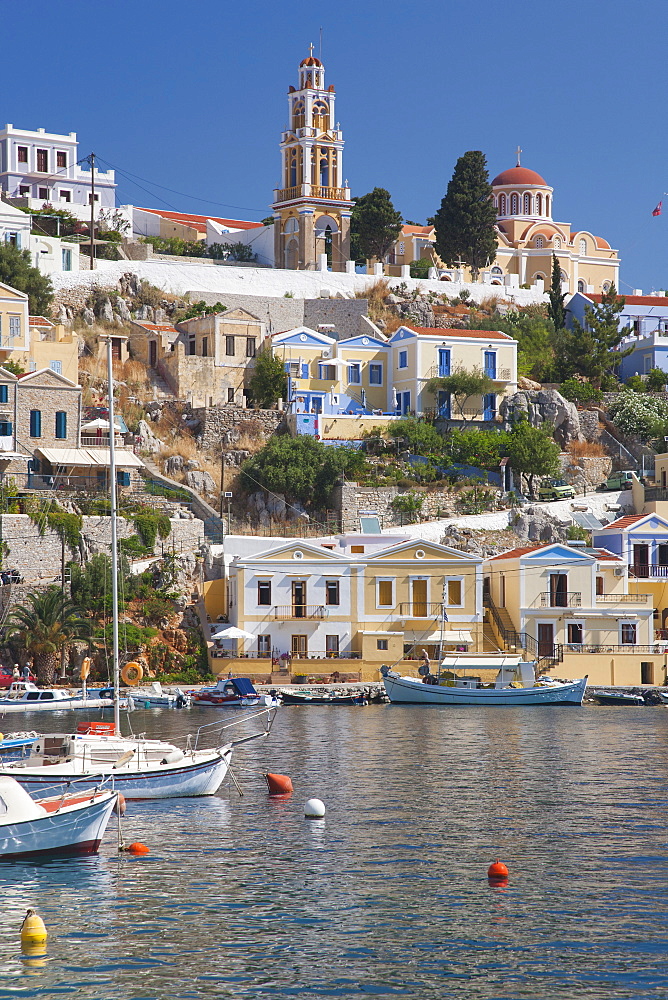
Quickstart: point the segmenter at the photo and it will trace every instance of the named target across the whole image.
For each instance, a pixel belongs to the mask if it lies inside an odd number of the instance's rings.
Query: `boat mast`
[[[112,587],[112,656],[114,691],[114,723],[116,735],[120,735],[120,690],[119,667],[119,637],[118,578],[117,521],[117,496],[115,450],[115,430],[112,357],[112,339],[110,335],[107,339],[108,408],[110,458],[109,473],[110,477],[111,519],[111,565]]]

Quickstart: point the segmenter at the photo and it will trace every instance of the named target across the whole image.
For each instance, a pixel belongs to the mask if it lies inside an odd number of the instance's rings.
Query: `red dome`
[[[541,186],[548,186],[545,180],[535,171],[519,166],[501,172],[492,182],[492,186],[518,185]]]
[[[313,66],[322,67],[322,64],[320,60],[312,56],[309,56],[303,60],[300,64],[300,66]]]

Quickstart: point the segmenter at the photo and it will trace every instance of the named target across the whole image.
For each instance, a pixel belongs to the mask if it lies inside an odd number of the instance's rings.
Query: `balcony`
[[[652,602],[653,595],[647,594],[596,594],[596,604],[647,604]]]
[[[328,616],[328,609],[324,606],[312,606],[295,604],[291,606],[274,606],[272,610],[274,620],[290,621],[291,620],[313,620],[322,619]]]
[[[540,608],[561,608],[582,607],[582,596],[581,592],[544,592],[539,595]]]
[[[401,603],[395,610],[400,618],[427,619],[442,618],[443,603],[432,603],[415,601],[411,602]]]
[[[451,366],[435,364],[427,371],[426,379],[448,377],[452,372]],[[484,374],[493,380],[500,382],[509,382],[511,375],[510,369],[506,368],[496,368],[498,369],[485,371]],[[447,334],[447,329],[443,332]]]
[[[642,564],[629,566],[629,576],[640,579],[659,578],[668,578],[668,565]],[[666,493],[668,500],[668,489]]]
[[[96,448],[102,448],[109,449],[110,445],[109,435],[91,436],[86,436],[82,435],[81,440],[81,447]],[[114,443],[116,448],[125,448],[125,443],[123,437],[115,434]]]
[[[276,201],[280,202],[293,200],[301,197],[308,198],[315,198],[342,201],[350,201],[349,189],[345,188],[307,184],[303,184],[283,189],[276,190]]]

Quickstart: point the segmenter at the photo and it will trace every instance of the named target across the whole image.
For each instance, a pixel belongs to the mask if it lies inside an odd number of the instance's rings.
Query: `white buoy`
[[[310,798],[305,805],[305,817],[308,818],[319,819],[325,816],[325,805],[319,798]]]

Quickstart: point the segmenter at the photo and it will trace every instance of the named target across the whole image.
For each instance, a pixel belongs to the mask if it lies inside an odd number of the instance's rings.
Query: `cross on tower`
[[[520,158],[523,151],[521,147],[518,144],[516,151],[517,161],[516,166],[519,167],[521,166]]]
[[[313,57],[314,44],[312,43],[311,42],[309,47],[310,49],[310,56]]]

